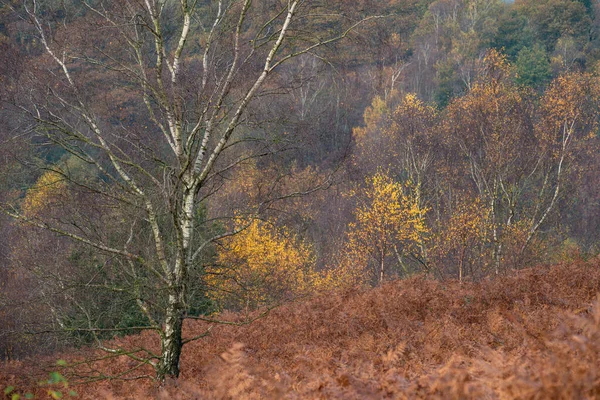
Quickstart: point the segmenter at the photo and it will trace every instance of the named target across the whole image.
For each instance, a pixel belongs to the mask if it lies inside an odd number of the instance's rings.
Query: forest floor
[[[40,387],[40,369],[46,363],[39,360],[14,361],[0,365],[0,390],[12,384],[20,393],[35,392],[37,398],[48,398],[48,389],[59,390],[69,399],[68,390],[74,390],[80,399],[197,399],[216,398],[331,399],[429,398],[434,399],[573,399],[600,398],[600,257],[593,260],[530,268],[475,283],[441,282],[420,277],[390,282],[378,288],[330,293],[279,307],[251,324],[239,326],[218,325],[206,337],[185,345],[182,358],[180,379],[160,387],[154,382],[140,377],[153,371],[147,365],[125,374],[120,379],[74,384],[83,377],[92,374],[118,375],[137,365],[132,359],[120,358],[81,364],[75,367],[57,367],[71,384],[66,390],[61,383]],[[125,348],[143,347],[156,350],[158,343],[153,333],[141,333],[116,340],[111,344]],[[71,363],[102,353],[78,350],[53,356]],[[200,321],[190,321],[185,324],[185,338],[205,332],[210,324]],[[232,321],[241,321],[239,314],[226,314],[220,317]]]

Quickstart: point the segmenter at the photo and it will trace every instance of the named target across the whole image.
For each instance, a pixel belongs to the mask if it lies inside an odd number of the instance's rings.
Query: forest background
[[[237,71],[220,110],[214,113],[216,125],[235,115],[245,94],[252,93],[227,139],[236,152],[224,153],[196,195],[197,205],[190,216],[199,232],[182,288],[181,318],[214,320],[220,311],[229,310],[255,315],[276,305],[323,291],[373,285],[422,273],[439,280],[479,281],[486,276],[513,275],[523,267],[598,254],[600,243],[600,137],[598,133],[600,94],[600,2],[559,0],[503,2],[499,0],[361,1],[298,2],[304,13],[274,55],[291,55],[256,92],[250,92],[264,64],[251,60]],[[219,16],[215,1],[197,1],[190,18],[190,51],[181,53],[182,78],[165,92],[172,107],[147,101],[145,85],[133,85],[119,74],[127,43],[107,33],[107,16],[123,16],[143,3],[131,2],[132,9],[103,9],[101,1],[74,1],[3,2],[0,11],[0,141],[0,199],[4,213],[0,218],[0,355],[8,360],[91,343],[102,346],[116,334],[155,330],[169,343],[162,321],[168,321],[173,287],[160,276],[164,259],[176,258],[184,228],[171,220],[183,210],[169,193],[186,193],[185,177],[177,182],[172,165],[182,162],[165,154],[174,143],[156,140],[170,122],[167,109],[186,117],[194,104],[213,104],[200,95],[203,47],[210,42],[211,25],[203,24],[201,15]],[[264,37],[264,48],[276,44],[291,2],[268,1],[249,5],[247,20],[238,26],[238,38]],[[187,2],[165,1],[157,20],[164,30],[165,53],[176,54]],[[128,186],[117,165],[140,172],[142,188],[149,188],[150,208]],[[87,115],[95,115],[111,141],[105,148],[90,138]],[[210,56],[215,80],[219,70],[235,64],[235,52]],[[218,46],[234,46],[235,20],[224,19]],[[71,107],[71,99],[80,99],[60,70],[66,64],[87,107]],[[156,361],[158,375],[179,373],[164,369],[164,354],[146,353],[142,362]],[[225,9],[243,14],[240,1]],[[314,9],[330,17],[308,19]],[[274,18],[273,31],[258,18]],[[154,251],[161,236],[163,251]]]

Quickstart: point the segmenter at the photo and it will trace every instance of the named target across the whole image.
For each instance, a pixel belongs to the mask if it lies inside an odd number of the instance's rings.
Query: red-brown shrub
[[[348,398],[352,399],[385,398],[411,399],[506,398],[532,399],[553,398],[598,398],[600,394],[600,300],[595,299],[600,288],[600,259],[548,267],[540,266],[477,283],[439,282],[420,277],[392,282],[371,290],[353,290],[324,294],[307,301],[282,306],[256,322],[242,326],[216,326],[208,337],[186,345],[182,360],[182,374],[178,382],[169,382],[161,388],[148,379],[102,381],[75,386],[80,398],[166,398],[180,399],[287,398],[291,399]],[[27,381],[24,371],[34,371],[31,360],[2,365],[1,386],[34,387],[35,379]],[[74,371],[81,376],[95,371],[115,375],[136,364],[123,358],[95,362],[86,367],[80,366]],[[159,343],[150,333],[115,340],[123,347],[155,347]],[[185,324],[185,336],[191,336],[206,329],[207,322],[192,321]],[[57,356],[71,360],[102,354],[90,351]],[[129,377],[153,373],[148,367],[134,371]],[[235,320],[242,316],[227,313],[223,318]]]

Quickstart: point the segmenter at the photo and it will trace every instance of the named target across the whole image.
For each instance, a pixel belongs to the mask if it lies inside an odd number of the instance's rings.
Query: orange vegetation
[[[391,282],[371,290],[356,289],[321,295],[307,301],[282,306],[252,324],[240,326],[217,325],[208,337],[186,345],[182,359],[182,374],[178,382],[168,382],[162,387],[147,379],[103,381],[74,386],[79,398],[163,398],[167,399],[234,398],[344,399],[415,398],[447,399],[470,398],[501,399],[579,399],[600,397],[600,301],[597,297],[600,286],[600,262],[599,258],[587,262],[581,261],[549,267],[542,266],[479,282],[436,281],[420,277]],[[64,370],[72,383],[88,372],[115,375],[136,364],[123,358]],[[21,388],[27,387],[24,371],[33,371],[34,362],[24,361],[2,365],[0,389],[10,384]],[[148,332],[117,340],[122,346],[155,348],[159,342]],[[185,324],[185,337],[203,332],[210,324],[194,320]],[[60,356],[71,361],[88,354],[81,353]],[[241,320],[239,314],[222,315],[229,321]],[[134,377],[146,373],[139,368],[128,376]],[[37,389],[42,399],[44,389]]]

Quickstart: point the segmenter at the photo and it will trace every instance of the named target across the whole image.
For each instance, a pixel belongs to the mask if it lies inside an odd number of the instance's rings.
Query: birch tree
[[[518,254],[517,258],[522,262],[526,250],[557,207],[557,203],[565,196],[565,180],[569,170],[573,170],[577,156],[586,146],[586,142],[593,138],[597,129],[598,83],[597,78],[589,74],[573,73],[561,76],[553,80],[537,105],[531,92],[517,86],[509,79],[512,68],[500,54],[491,49],[485,59],[485,74],[469,93],[451,103],[447,110],[444,128],[453,142],[462,158],[463,166],[474,190],[489,210],[491,242],[493,249],[494,273],[499,273],[510,251]],[[507,247],[507,243],[519,236],[523,237],[522,244]]]
[[[383,172],[379,171],[371,177],[366,178],[365,183],[364,198],[360,198],[355,213],[356,221],[348,225],[346,251],[356,264],[361,264],[365,268],[374,264],[373,270],[379,284],[383,284],[390,263],[389,258],[395,255],[395,264],[401,267],[407,275],[409,272],[402,258],[418,252],[423,248],[422,244],[424,237],[428,232],[424,218],[426,210],[421,208],[409,189],[412,183],[403,184],[396,182]]]
[[[117,2],[85,1],[81,3],[85,17],[73,19],[63,13],[49,12],[50,3],[39,0],[25,0],[18,11],[31,25],[42,55],[21,84],[25,87],[16,106],[28,116],[32,132],[47,145],[58,146],[96,171],[97,180],[78,181],[62,168],[51,169],[77,187],[84,188],[132,211],[121,223],[129,228],[119,235],[104,236],[77,222],[77,218],[49,219],[27,212],[15,205],[4,207],[5,212],[25,223],[62,235],[121,261],[125,277],[151,276],[157,288],[149,295],[133,287],[106,287],[115,291],[128,290],[145,317],[146,325],[142,328],[155,330],[160,335],[161,353],[135,358],[141,363],[152,363],[159,380],[179,375],[182,346],[192,338],[182,338],[182,322],[189,316],[190,274],[212,243],[236,234],[245,227],[213,234],[197,218],[201,204],[209,203],[211,195],[227,185],[227,175],[248,161],[269,154],[272,149],[272,133],[253,130],[248,125],[258,118],[251,113],[257,99],[278,92],[272,78],[298,55],[319,56],[318,50],[344,37],[364,21],[350,21],[327,12],[327,2],[303,0],[262,1],[242,0],[126,0]],[[269,199],[246,209],[249,216],[256,215],[269,203]],[[147,246],[137,243],[140,230],[151,233]],[[100,347],[116,354],[125,353],[123,349],[107,348],[98,340]],[[164,295],[164,303],[151,297]]]

